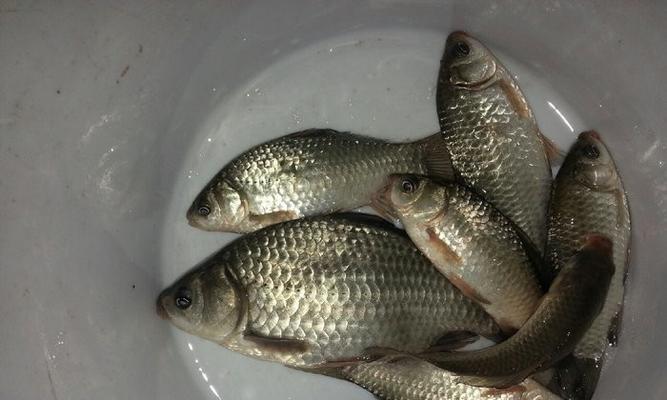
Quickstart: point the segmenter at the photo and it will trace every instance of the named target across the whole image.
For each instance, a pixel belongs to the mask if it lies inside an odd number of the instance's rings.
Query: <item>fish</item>
[[[552,180],[550,160],[557,160],[560,152],[552,142],[541,133],[529,104],[513,77],[490,50],[479,41],[466,33],[458,31],[448,35],[439,71],[436,94],[437,112],[441,131],[450,153],[451,163],[459,180],[476,191],[518,225],[528,236],[543,255],[546,242],[547,212]]]
[[[503,331],[509,335],[517,331],[533,313],[544,293],[537,276],[541,255],[527,236],[496,208],[470,189],[456,182],[444,183],[422,176],[393,174],[388,179],[387,185],[373,196],[372,206],[378,213],[386,215],[388,219],[397,218],[415,244],[431,261],[435,267],[466,295],[477,302],[496,320]]]
[[[589,233],[584,245],[566,264],[559,273],[535,312],[517,333],[502,343],[476,351],[424,354],[423,358],[439,367],[461,375],[460,380],[470,385],[509,388],[519,383],[532,374],[549,368],[553,366],[572,352],[579,341],[587,331],[603,307],[615,268],[612,257],[613,245],[610,239],[601,235]]]
[[[454,348],[466,344],[477,335],[498,339],[500,330],[493,320],[476,304],[467,298],[431,265],[402,231],[378,217],[356,213],[312,217],[275,224],[239,238],[204,261],[160,294],[157,301],[157,313],[182,330],[248,356],[275,362],[312,372],[327,374],[355,361],[366,348],[385,346],[408,352],[417,352],[432,348]]]
[[[561,386],[568,387],[567,391],[581,393],[581,398],[590,399],[595,389],[604,360],[606,351],[610,345],[616,346],[621,325],[625,280],[627,276],[631,234],[631,219],[627,197],[619,173],[609,150],[605,145],[599,133],[591,130],[580,134],[567,156],[555,180],[550,209],[548,230],[547,261],[542,265],[547,269],[540,274],[544,283],[548,285],[582,244],[588,232],[595,232],[608,236],[614,244],[613,259],[617,269],[612,279],[608,296],[602,311],[576,348],[570,362],[561,369]]]
[[[369,203],[371,194],[378,190],[389,173],[422,173],[437,176],[443,179],[454,179],[449,160],[449,153],[445,148],[441,135],[435,134],[419,141],[406,143],[393,143],[383,140],[330,129],[309,129],[281,137],[259,145],[243,153],[220,170],[195,198],[186,214],[189,225],[207,231],[224,231],[240,233],[251,232],[272,224],[304,217],[356,209]]]
[[[343,377],[364,388],[383,400],[560,400],[558,396],[532,379],[527,379],[509,391],[478,387],[459,382],[456,374],[449,372],[411,355],[398,353],[385,356],[379,360],[361,364],[357,366],[347,366],[342,371]]]

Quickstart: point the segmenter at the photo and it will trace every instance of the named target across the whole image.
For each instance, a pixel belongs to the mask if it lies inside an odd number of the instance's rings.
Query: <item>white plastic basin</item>
[[[565,148],[580,130],[597,128],[613,151],[628,192],[634,226],[631,264],[620,348],[603,373],[596,399],[667,399],[667,297],[662,294],[667,278],[667,150],[666,137],[667,6],[657,2],[576,2],[387,1],[167,1],[59,2],[0,1],[0,357],[0,399],[187,399],[372,399],[370,395],[351,384],[246,358],[176,330],[155,315],[155,297],[163,287],[235,235],[200,232],[186,225],[185,210],[202,185],[227,161],[252,145],[289,132],[312,127],[328,127],[393,139],[419,138],[438,129],[433,88],[446,35],[453,29],[465,29],[490,45],[518,77],[545,133]]]

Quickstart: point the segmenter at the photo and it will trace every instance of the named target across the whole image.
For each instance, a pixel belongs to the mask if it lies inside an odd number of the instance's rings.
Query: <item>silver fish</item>
[[[449,280],[465,294],[479,303],[498,323],[507,334],[515,333],[534,312],[543,294],[536,272],[537,264],[541,263],[541,256],[526,236],[517,229],[515,225],[494,207],[466,187],[456,183],[441,184],[428,178],[411,175],[392,175],[388,180],[387,187],[374,196],[372,205],[379,212],[398,218],[410,237],[417,246]]]
[[[491,51],[477,40],[462,32],[451,33],[447,40],[439,74],[436,100],[440,127],[450,152],[452,165],[464,183],[474,189],[520,227],[530,238],[542,254],[545,246],[547,210],[552,178],[547,151],[555,157],[555,146],[540,134],[535,118],[524,96],[512,76]]]
[[[343,369],[342,374],[345,378],[368,390],[382,400],[560,400],[558,396],[531,379],[527,379],[516,387],[509,391],[478,387],[465,384],[459,381],[457,375],[436,367],[429,363],[412,356],[399,354],[386,356],[379,360]]]
[[[550,210],[547,253],[548,262],[544,264],[548,269],[542,273],[544,281],[548,284],[583,242],[587,233],[596,232],[610,237],[614,245],[613,256],[616,269],[604,307],[600,314],[574,351],[574,357],[566,368],[567,380],[582,380],[578,382],[563,382],[562,386],[569,386],[568,391],[582,392],[582,398],[590,398],[597,384],[605,353],[609,345],[616,345],[621,320],[625,277],[627,273],[631,226],[629,208],[623,185],[611,155],[597,132],[589,131],[581,134],[564,161],[555,181]]]
[[[449,180],[453,175],[444,142],[439,134],[411,143],[392,143],[378,139],[326,129],[310,129],[282,137],[257,146],[244,153],[224,167],[208,184],[195,199],[187,213],[187,218],[191,226],[211,231],[250,232],[278,222],[343,210],[351,210],[368,204],[372,193],[379,189],[389,173],[418,173],[438,176]]]
[[[472,332],[489,337],[498,336],[499,328],[482,309],[462,294],[439,273],[402,232],[379,218],[360,214],[341,214],[290,221],[271,226],[239,238],[164,290],[158,300],[158,313],[184,331],[218,343],[232,350],[254,357],[305,369],[326,370],[359,356],[365,348],[380,346],[411,352],[422,351],[433,346],[451,345],[452,337],[466,344]]]
[[[615,270],[612,258],[612,242],[606,237],[590,233],[586,239],[584,246],[569,260],[560,272],[535,312],[517,333],[502,343],[480,350],[465,352],[442,353],[433,355],[427,354],[423,357],[437,366],[462,375],[462,381],[472,385],[506,388],[519,383],[534,373],[551,367],[570,353],[589,328],[603,307],[612,276]]]

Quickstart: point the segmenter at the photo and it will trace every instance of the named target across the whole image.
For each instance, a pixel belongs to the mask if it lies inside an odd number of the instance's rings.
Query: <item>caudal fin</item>
[[[560,390],[560,394],[563,399],[574,400],[589,400],[593,397],[599,378],[601,370],[601,362],[587,358],[578,358],[571,356],[562,361],[558,366],[558,381]]]
[[[436,133],[418,142],[424,147],[424,162],[427,171],[427,175],[435,180],[443,182],[450,182],[456,180],[456,174],[448,147],[441,133]]]

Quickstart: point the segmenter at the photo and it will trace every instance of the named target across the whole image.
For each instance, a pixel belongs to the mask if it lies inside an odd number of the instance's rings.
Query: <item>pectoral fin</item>
[[[461,266],[463,262],[460,256],[446,243],[439,238],[434,228],[430,227],[425,230],[428,236],[428,245],[430,246],[434,253],[438,254],[439,258],[442,262],[446,263],[448,267],[452,267],[457,268]],[[451,283],[459,289],[463,294],[477,302],[484,305],[492,304],[464,280],[453,274],[445,274]]]
[[[262,226],[267,226],[275,224],[282,222],[293,220],[298,218],[298,215],[293,211],[278,211],[265,214],[250,214],[248,217],[249,220]]]
[[[441,258],[446,262],[454,266],[458,266],[462,264],[462,261],[459,255],[446,243],[439,238],[437,233],[431,226],[425,230],[428,236],[428,243]]]
[[[523,118],[527,119],[532,118],[532,113],[526,101],[521,93],[506,79],[499,80],[499,86],[503,91],[511,107],[517,115]]]
[[[448,278],[452,284],[458,288],[465,296],[482,305],[488,305],[492,303],[485,298],[463,280],[455,276],[448,277]],[[501,325],[501,329],[505,330],[504,329]]]

